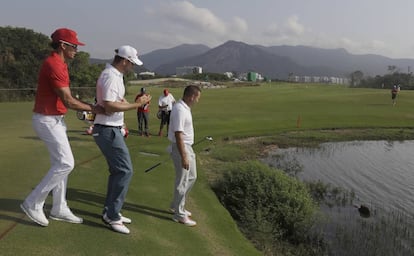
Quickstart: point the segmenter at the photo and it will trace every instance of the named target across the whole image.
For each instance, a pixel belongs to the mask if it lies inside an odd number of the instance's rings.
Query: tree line
[[[51,53],[52,49],[50,46],[50,37],[34,31],[30,29],[13,27],[8,26],[6,27],[0,27],[0,89],[3,93],[0,93],[0,101],[27,100],[32,100],[35,94],[37,84],[38,74],[44,59]],[[72,91],[84,98],[93,98],[95,91],[94,87],[101,71],[104,69],[104,64],[90,64],[89,60],[90,56],[88,52],[79,51],[74,59],[68,62],[68,66]]]
[[[403,73],[395,69],[396,68],[392,69],[393,66],[389,66],[387,70],[391,71],[387,74],[381,76],[379,75],[373,77],[369,76],[365,77],[362,71],[355,71],[350,75],[351,79],[351,87],[374,88],[391,89],[394,85],[398,85],[405,90],[414,90],[414,78],[411,72],[407,73]]]

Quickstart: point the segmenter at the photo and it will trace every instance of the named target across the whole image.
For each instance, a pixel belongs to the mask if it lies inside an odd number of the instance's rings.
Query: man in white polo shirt
[[[133,103],[128,103],[124,97],[125,93],[125,88],[123,80],[123,75],[131,71],[134,65],[142,65],[143,63],[138,59],[136,49],[130,46],[126,45],[115,50],[116,54],[112,64],[107,64],[105,69],[101,74],[97,82],[96,89],[96,93],[97,103],[104,106],[107,115],[97,114],[94,121],[93,136],[96,143],[105,157],[108,164],[110,174],[108,179],[107,192],[102,218],[114,231],[127,234],[131,231],[123,223],[131,223],[131,220],[121,215],[120,212],[123,206],[133,172],[132,161],[121,130],[124,123],[124,111],[135,109],[151,101],[151,95],[145,95],[139,98]]]
[[[174,195],[171,204],[171,209],[174,213],[173,220],[176,222],[181,223],[187,226],[195,226],[196,222],[190,218],[192,213],[185,209],[185,202],[187,197],[197,178],[196,161],[196,157],[192,147],[194,143],[194,132],[191,109],[192,106],[199,101],[201,93],[200,87],[193,85],[189,85],[184,89],[183,98],[178,101],[173,107],[171,112],[169,129],[168,134],[168,138],[171,142],[171,156],[174,164],[176,175],[175,180]]]

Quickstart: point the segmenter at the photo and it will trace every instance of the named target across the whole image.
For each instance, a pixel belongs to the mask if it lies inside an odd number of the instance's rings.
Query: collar
[[[111,64],[110,63],[106,63],[106,68],[110,70],[110,71],[115,73],[115,75],[119,76],[123,76],[123,74]]]
[[[190,111],[191,111],[191,109],[183,99],[181,99],[177,102],[183,105],[184,107]]]

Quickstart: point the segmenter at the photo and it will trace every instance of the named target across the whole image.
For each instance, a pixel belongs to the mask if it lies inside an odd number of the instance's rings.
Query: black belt
[[[98,126],[106,128],[116,128],[120,129],[123,127],[121,126],[112,126],[100,124],[95,124],[93,125]]]

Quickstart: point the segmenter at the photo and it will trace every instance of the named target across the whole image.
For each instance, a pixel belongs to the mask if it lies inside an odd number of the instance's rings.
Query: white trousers
[[[182,166],[181,156],[178,150],[177,144],[172,143],[171,148],[171,155],[174,165],[176,174],[175,179],[173,199],[171,203],[171,208],[175,209],[175,214],[177,217],[184,218],[186,215],[185,211],[185,207],[186,199],[188,195],[196,181],[197,177],[196,156],[191,146],[186,144],[185,145],[185,149],[187,156],[189,159],[189,170],[183,169]]]
[[[49,115],[43,115],[35,113],[32,119],[32,125],[39,138],[45,143],[49,151],[51,167],[41,181],[25,200],[25,204],[30,208],[38,210],[43,208],[46,199],[51,190],[53,192],[53,201],[52,212],[59,212],[67,207],[66,197],[67,177],[74,167],[74,159],[66,132],[66,126],[63,116]]]

